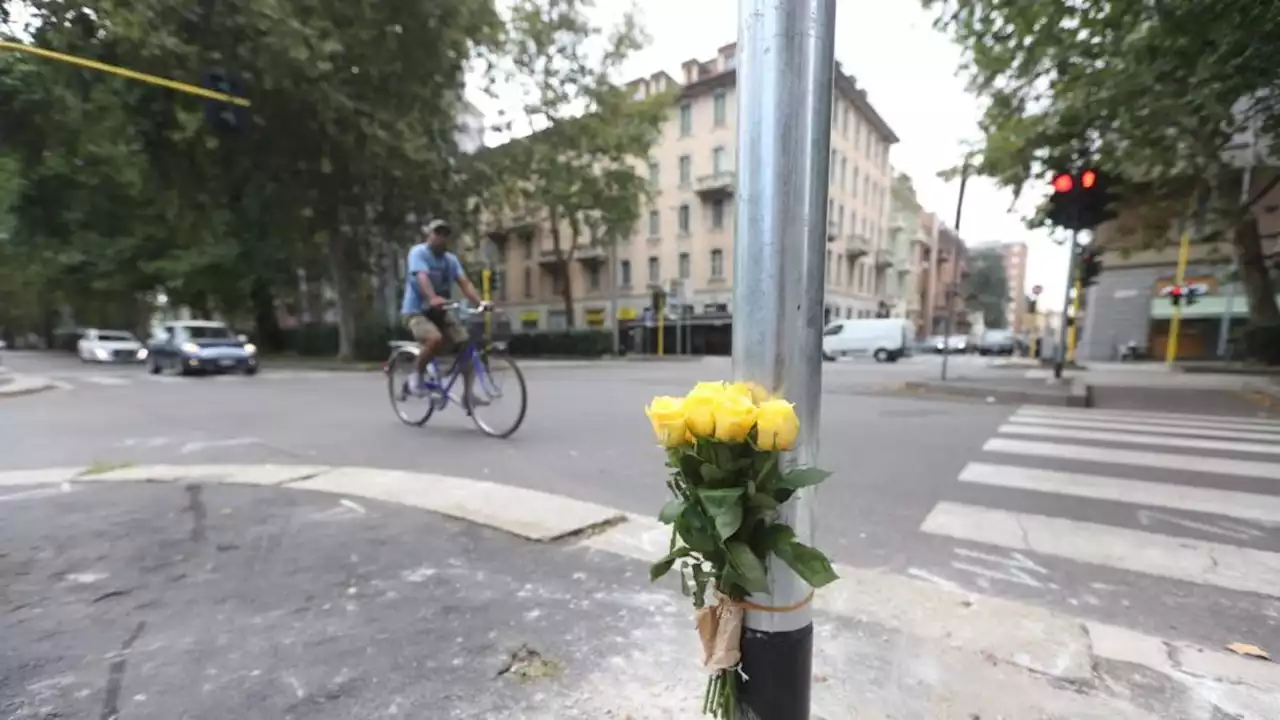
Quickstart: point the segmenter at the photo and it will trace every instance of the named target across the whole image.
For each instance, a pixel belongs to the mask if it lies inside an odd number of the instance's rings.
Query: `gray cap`
[[[442,219],[434,219],[422,227],[423,234],[432,234],[438,230],[442,230],[447,233],[451,233],[453,231],[451,225]]]

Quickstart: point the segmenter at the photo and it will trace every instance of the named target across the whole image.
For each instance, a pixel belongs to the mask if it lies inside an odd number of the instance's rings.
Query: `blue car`
[[[235,335],[224,323],[209,321],[183,321],[164,324],[147,344],[147,367],[153,375],[168,371],[184,375],[199,373],[219,373],[236,372],[252,376],[259,371],[258,349],[244,335]]]

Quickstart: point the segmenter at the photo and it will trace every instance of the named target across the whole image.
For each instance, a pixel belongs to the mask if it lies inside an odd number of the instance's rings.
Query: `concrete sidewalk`
[[[16,374],[0,366],[0,399],[8,397],[15,397],[37,393],[57,387],[55,382],[47,378],[24,374]]]
[[[702,692],[690,607],[671,585],[649,585],[646,566],[666,548],[666,529],[654,521],[543,493],[456,478],[364,469],[293,466],[151,466],[87,474],[82,467],[0,473],[0,716],[18,719],[56,717],[176,718],[181,717],[364,719],[378,717],[695,719]],[[942,584],[840,566],[842,580],[819,594],[814,687],[814,718],[1157,720],[1273,720],[1280,715],[1280,667],[1080,620],[1029,605],[970,595]]]

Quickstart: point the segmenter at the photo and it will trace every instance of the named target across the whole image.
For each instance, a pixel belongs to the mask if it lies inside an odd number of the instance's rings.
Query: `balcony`
[[[875,256],[875,261],[877,269],[888,269],[894,267],[894,259],[890,250],[884,248],[876,249]]]
[[[845,255],[852,260],[856,260],[869,254],[871,250],[871,243],[868,237],[854,233],[846,236],[844,249]]]
[[[603,247],[591,245],[579,245],[573,255],[573,261],[585,263],[597,263],[604,262],[607,258],[607,254]],[[557,261],[556,251],[552,250],[543,250],[540,254],[538,260],[540,265],[553,266]]]
[[[736,179],[735,173],[731,171],[722,171],[698,177],[694,184],[694,190],[700,197],[707,200],[720,199],[728,199],[734,195]]]

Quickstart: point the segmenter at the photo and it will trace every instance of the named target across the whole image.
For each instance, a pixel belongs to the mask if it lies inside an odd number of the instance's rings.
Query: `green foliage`
[[[495,187],[482,193],[484,212],[495,218],[519,217],[547,230],[552,240],[550,271],[560,276],[567,318],[573,319],[571,265],[579,249],[609,243],[630,235],[650,192],[646,181],[636,172],[660,136],[661,126],[670,110],[670,97],[661,94],[637,101],[617,77],[623,65],[649,41],[630,12],[608,34],[586,17],[595,4],[588,0],[516,0],[511,9],[505,52],[508,61],[500,66],[506,85],[503,94],[521,96],[523,111],[505,124],[509,130],[530,135],[485,155],[486,176],[492,179]]]
[[[999,250],[983,248],[970,254],[968,265],[968,275],[964,281],[964,293],[968,310],[983,312],[984,326],[990,329],[1004,329],[1007,324],[1006,310],[1009,299],[1007,293],[1008,281],[1003,256]]]
[[[1212,237],[1231,234],[1243,262],[1262,262],[1255,233],[1240,232],[1241,225],[1256,225],[1255,207],[1239,201],[1239,172],[1227,167],[1222,154],[1235,134],[1254,121],[1265,136],[1280,134],[1280,62],[1280,16],[1273,4],[1241,0],[1189,0],[1153,3],[1146,0],[1110,0],[1106,2],[1030,3],[1019,0],[922,0],[923,7],[937,11],[937,26],[949,32],[962,47],[971,89],[985,101],[976,171],[1019,193],[1029,184],[1047,183],[1051,173],[1086,159],[1126,180],[1119,189],[1126,217],[1118,229],[1129,246],[1167,243],[1173,222],[1187,215],[1197,190],[1213,193],[1207,229]],[[1267,272],[1245,273],[1253,322],[1280,322],[1271,282]]]

